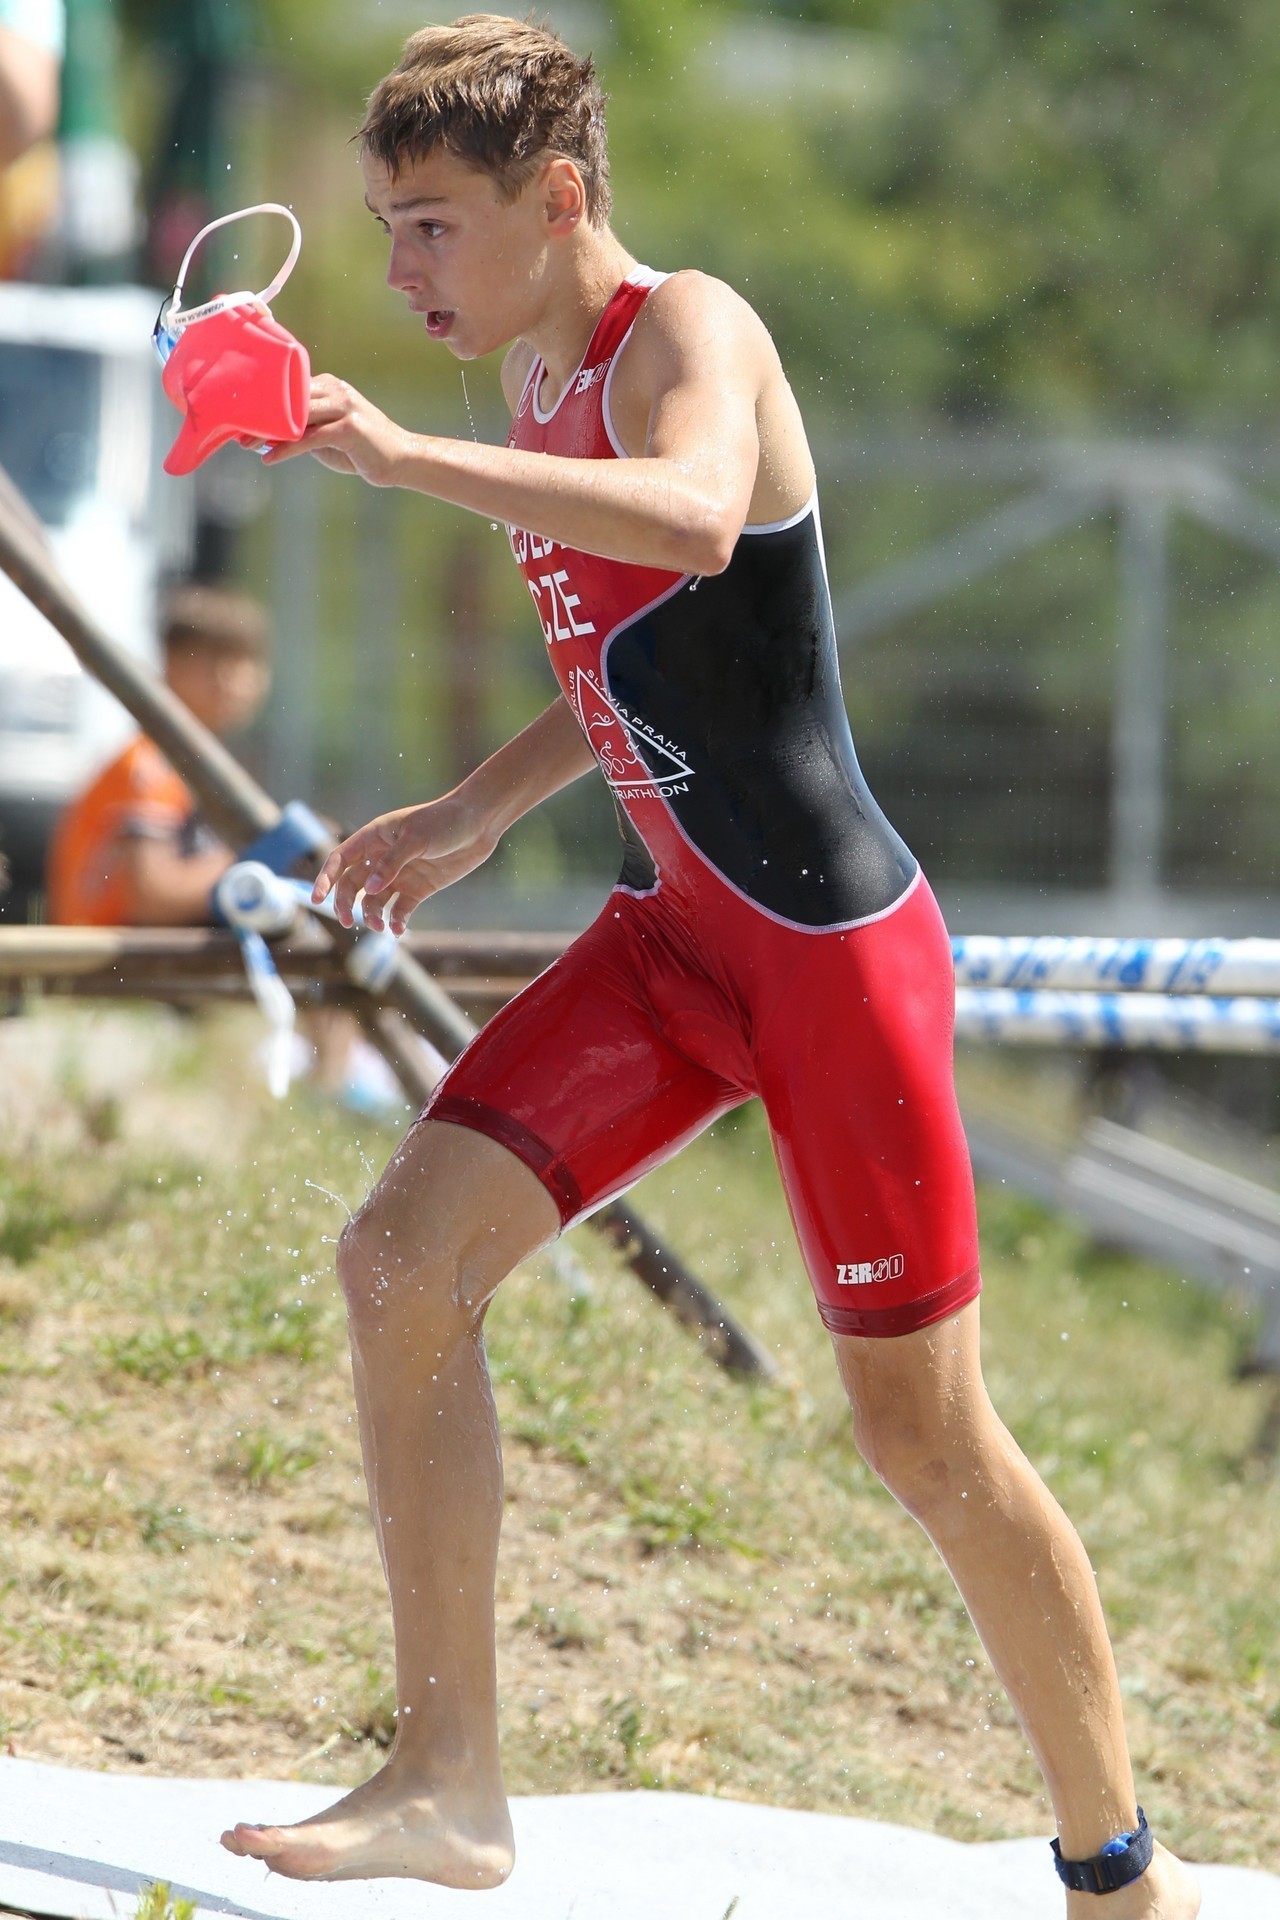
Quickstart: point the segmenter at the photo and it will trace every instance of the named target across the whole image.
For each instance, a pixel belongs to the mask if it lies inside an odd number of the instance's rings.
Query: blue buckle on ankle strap
[[[1070,1890],[1103,1893],[1116,1890],[1141,1876],[1153,1858],[1154,1844],[1143,1810],[1138,1807],[1139,1828],[1109,1841],[1095,1857],[1082,1861],[1066,1861],[1061,1856],[1059,1840],[1051,1841],[1057,1875]]]

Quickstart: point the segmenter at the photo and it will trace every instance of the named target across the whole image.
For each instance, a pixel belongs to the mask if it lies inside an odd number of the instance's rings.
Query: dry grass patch
[[[170,1773],[299,1776],[340,1786],[367,1776],[395,1733],[388,1615],[360,1472],[342,1314],[328,1244],[387,1156],[394,1137],[316,1107],[304,1094],[278,1109],[259,1090],[252,1021],[127,1023],[130,1044],[76,1012],[0,1028],[0,1071],[23,1044],[46,1063],[30,1080],[33,1123],[0,1132],[1,1227],[13,1247],[0,1265],[0,1739],[27,1756]],[[762,1128],[749,1112],[644,1184],[637,1202],[780,1358],[782,1384],[754,1389],[723,1376],[617,1264],[580,1235],[592,1292],[577,1296],[536,1266],[504,1287],[488,1323],[491,1362],[506,1439],[507,1503],[499,1592],[502,1721],[509,1785],[522,1792],[643,1784],[863,1814],[977,1839],[1051,1831],[1050,1813],[1026,1746],[934,1551],[863,1466],[791,1240]],[[1249,1459],[1265,1389],[1232,1380],[1245,1317],[1154,1268],[1092,1252],[1062,1223],[990,1194],[984,1197],[986,1369],[998,1407],[1083,1531],[1116,1635],[1144,1804],[1163,1839],[1198,1857],[1280,1868],[1280,1824],[1273,1789],[1280,1749],[1280,1488]],[[96,1044],[122,1065],[116,1124],[103,1128],[104,1086]]]

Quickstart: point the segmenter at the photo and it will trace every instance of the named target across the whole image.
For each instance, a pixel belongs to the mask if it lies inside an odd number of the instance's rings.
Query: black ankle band
[[[1059,1842],[1055,1838],[1051,1843],[1058,1877],[1072,1890],[1103,1893],[1119,1889],[1140,1877],[1153,1858],[1154,1844],[1143,1810],[1138,1807],[1138,1829],[1108,1842],[1099,1855],[1085,1861],[1066,1861],[1061,1856]]]

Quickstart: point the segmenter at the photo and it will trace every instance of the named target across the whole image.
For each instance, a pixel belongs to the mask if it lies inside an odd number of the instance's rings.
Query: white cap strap
[[[281,291],[299,257],[302,236],[300,226],[291,209],[279,203],[262,203],[220,217],[207,224],[194,237],[184,255],[169,308],[170,317],[175,318],[181,311],[181,296],[187,272],[196,249],[207,236],[217,229],[256,214],[269,213],[280,215],[289,221],[293,230],[293,239],[285,262],[266,288],[254,297],[266,305]]]

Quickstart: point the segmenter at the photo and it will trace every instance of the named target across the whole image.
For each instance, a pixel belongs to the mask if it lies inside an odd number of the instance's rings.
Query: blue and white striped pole
[[[1078,1049],[1135,1048],[1280,1054],[1280,940],[968,935],[952,938],[956,977],[956,1034],[961,1039]],[[309,884],[275,874],[262,863],[241,862],[224,876],[217,890],[218,905],[241,939],[251,983],[277,1035],[283,1027],[283,983],[267,984],[275,966],[261,936],[286,932],[302,909],[332,916],[332,904],[312,907]],[[396,937],[369,929],[347,955],[350,977],[375,990],[394,964]]]
[[[1217,996],[1258,995],[1280,996],[1280,939],[1208,939],[968,935],[951,939],[958,987],[1026,989],[1031,988],[1091,989],[1114,993],[1213,994]]]
[[[1077,1048],[1142,1048],[1264,1054],[1280,1052],[1280,940],[968,935],[952,938],[957,986],[957,1037],[1003,1043]]]
[[[1216,997],[1204,994],[1112,993],[1050,989],[979,988],[959,986],[956,995],[956,1034],[962,1039],[1077,1049],[1140,1048],[1168,1051],[1208,1051],[1280,1055],[1280,998],[1257,996]]]

